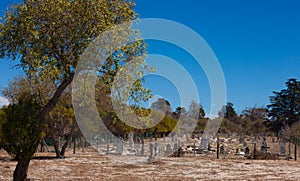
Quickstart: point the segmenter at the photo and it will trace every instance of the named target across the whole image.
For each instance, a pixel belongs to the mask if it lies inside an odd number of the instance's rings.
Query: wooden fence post
[[[74,138],[74,144],[73,142],[74,145],[73,154],[76,154],[76,138]]]
[[[217,138],[217,158],[219,158],[219,135]]]
[[[294,153],[294,160],[297,161],[297,144],[295,142]]]

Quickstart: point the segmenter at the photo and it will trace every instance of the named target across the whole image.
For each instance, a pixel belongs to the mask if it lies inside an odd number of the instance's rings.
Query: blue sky
[[[239,113],[246,107],[267,105],[269,102],[269,97],[274,90],[280,90],[284,88],[286,80],[292,77],[299,78],[300,74],[300,1],[295,0],[281,1],[277,0],[273,1],[263,1],[253,0],[249,1],[229,0],[217,0],[203,1],[189,0],[181,1],[177,0],[153,1],[137,0],[136,11],[141,14],[141,18],[164,18],[177,21],[193,29],[207,41],[215,53],[222,67],[226,81],[227,91],[227,100],[234,103],[236,109]],[[208,112],[210,104],[208,85],[203,77],[200,82],[204,81],[200,86],[206,91],[199,94],[203,97],[201,101]],[[177,60],[184,65],[188,64],[188,57]],[[164,89],[153,87],[158,94],[161,89],[164,93]],[[165,54],[172,54],[176,56],[177,52],[171,51]],[[170,100],[174,99],[172,95],[166,95]],[[198,77],[204,76],[200,69]],[[158,50],[152,50],[150,45],[149,52]],[[175,107],[178,102],[174,101]]]
[[[183,1],[175,0],[164,0],[160,1],[142,0],[136,0],[136,11],[140,14],[141,18],[164,18],[179,22],[189,27],[195,31],[205,39],[213,50],[217,57],[222,67],[226,81],[227,93],[227,100],[234,103],[236,109],[239,113],[246,107],[258,105],[262,106],[269,103],[269,97],[274,90],[279,90],[285,87],[284,83],[289,78],[300,78],[300,1],[296,0],[275,0],[271,1],[247,0],[243,1],[237,0],[187,0]],[[184,66],[196,81],[201,102],[208,113],[210,106],[210,91],[208,81],[201,67],[195,65],[193,59],[188,53],[177,47],[163,42],[153,42],[149,41],[149,53],[154,53],[171,57]],[[181,105],[175,88],[168,80],[158,77],[153,76],[151,77],[146,77],[148,87],[152,89],[155,95],[160,95],[167,98],[171,102],[173,109]],[[13,68],[13,62],[5,60],[0,60],[0,87],[5,87],[9,81],[19,72]],[[17,0],[11,1],[0,1],[0,13],[2,16],[9,3],[19,1]]]

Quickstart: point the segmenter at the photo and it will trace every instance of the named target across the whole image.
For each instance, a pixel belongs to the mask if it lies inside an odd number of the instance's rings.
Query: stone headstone
[[[211,143],[208,143],[208,151],[211,151]]]
[[[154,156],[157,156],[159,148],[159,144],[157,143],[155,143],[154,146]]]
[[[261,152],[263,153],[267,153],[267,149],[266,145],[262,145],[261,148]]]
[[[133,137],[133,133],[129,133],[128,136],[129,146],[130,150],[133,150],[133,143],[134,145]]]
[[[170,143],[169,145],[168,143],[166,146],[166,154],[170,154],[172,152],[171,147]]]
[[[222,144],[220,147],[220,154],[224,154],[225,152],[224,146]]]
[[[201,140],[199,148],[203,150],[203,149],[207,149],[207,138],[201,138]]]
[[[185,135],[186,141],[189,141],[189,136],[187,135]]]
[[[150,158],[153,158],[154,156],[154,147],[152,143],[149,145]]]
[[[175,143],[173,148],[173,152],[177,152],[178,150],[178,145],[179,144]]]
[[[245,156],[250,156],[250,149],[251,148],[247,147],[245,149]]]
[[[159,144],[159,148],[158,153],[159,154],[163,153],[164,147],[165,146],[160,146]]]
[[[117,140],[117,152],[121,154],[123,153],[124,143],[124,142],[121,138]]]
[[[285,151],[285,142],[284,141],[280,141],[280,146],[279,155],[285,155],[286,154]]]
[[[135,148],[136,152],[139,152],[140,148],[140,138],[136,137],[138,138],[135,138]]]

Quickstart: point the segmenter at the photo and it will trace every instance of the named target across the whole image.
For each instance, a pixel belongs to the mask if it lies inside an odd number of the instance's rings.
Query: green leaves
[[[55,60],[56,72],[58,69],[60,74],[54,73],[56,79],[64,77],[70,73],[70,66],[75,68],[81,54],[88,45],[94,39],[107,29],[116,24],[137,18],[133,8],[133,3],[126,1],[117,0],[112,2],[103,0],[90,0],[92,1],[78,0],[73,1],[65,0],[53,0],[49,1],[33,0],[29,0],[20,5],[18,4],[11,7],[5,17],[5,23],[0,25],[0,57],[6,56],[15,59],[20,55],[23,68],[28,74],[34,73],[41,74],[48,74],[50,69],[46,68],[49,64],[53,65],[51,60]]]
[[[287,88],[282,90],[279,92],[274,92],[274,96],[270,96],[270,102],[271,104],[267,106],[269,111],[268,114],[269,120],[270,122],[268,123],[270,128],[271,129],[276,132],[280,131],[282,127],[286,126],[290,126],[296,122],[300,121],[300,81],[299,81],[295,79],[289,79],[286,83]]]
[[[42,137],[43,126],[42,122],[35,120],[41,108],[39,105],[34,102],[33,98],[29,98],[18,102],[18,103],[10,105],[2,109],[2,114],[0,114],[1,126],[2,137],[0,140],[3,143],[0,143],[4,148],[7,152],[18,159],[30,159],[34,154],[37,148],[39,141]]]

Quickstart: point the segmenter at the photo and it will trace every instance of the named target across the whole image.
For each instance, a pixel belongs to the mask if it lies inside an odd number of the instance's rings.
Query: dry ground
[[[52,153],[39,153],[36,155],[39,159],[32,160],[30,164],[28,177],[31,180],[128,180],[132,181],[137,180],[300,180],[300,161],[274,160],[248,160],[241,157],[216,159],[215,154],[207,155],[186,155],[180,158],[162,158],[158,161],[154,163],[146,163],[143,161],[133,164],[129,164],[124,161],[118,161],[105,156],[100,155],[92,148],[88,148],[83,152],[79,152],[74,155],[70,152],[67,153],[67,158],[63,159],[55,159],[50,157],[55,155]],[[0,150],[0,180],[12,180],[12,174],[16,164],[5,151]],[[44,159],[44,156],[49,157]]]

